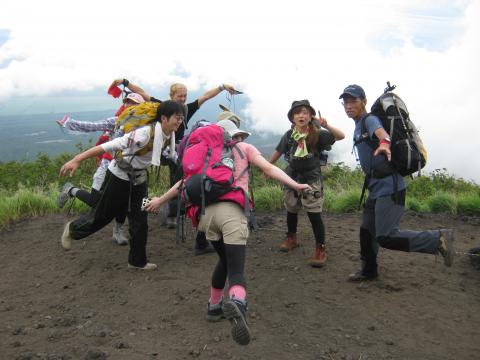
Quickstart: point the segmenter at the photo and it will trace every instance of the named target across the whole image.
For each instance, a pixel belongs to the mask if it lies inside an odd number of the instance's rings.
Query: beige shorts
[[[305,196],[301,194],[297,194],[297,192],[293,190],[289,189],[284,189],[284,203],[286,208],[288,212],[294,213],[298,213],[302,209],[308,212],[317,213],[322,212],[323,202],[324,197],[323,194],[323,186],[321,182],[316,182],[318,183],[309,184],[314,192],[320,196],[315,198],[314,194],[309,194]]]
[[[243,210],[238,204],[231,202],[220,202],[207,206],[205,209],[205,214],[201,216],[198,228],[199,231],[205,232],[207,240],[212,241],[218,241],[223,237],[224,244],[237,245],[246,245],[249,234],[248,223]]]

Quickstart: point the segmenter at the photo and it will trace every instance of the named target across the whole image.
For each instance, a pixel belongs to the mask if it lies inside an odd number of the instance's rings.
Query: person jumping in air
[[[256,165],[269,176],[300,192],[304,190],[310,189],[310,185],[297,183],[281,170],[267,161],[253,145],[243,142],[237,142],[234,146],[243,156],[237,155],[236,150],[232,148],[233,159],[233,176],[237,189],[226,194],[230,200],[214,202],[204,207],[204,214],[200,211],[195,212],[199,217],[198,230],[205,232],[207,238],[213,245],[219,258],[213,272],[211,280],[210,297],[207,308],[207,321],[218,321],[224,317],[230,320],[232,328],[232,337],[239,345],[247,345],[250,341],[250,331],[246,320],[247,300],[246,282],[244,272],[247,239],[249,234],[248,223],[245,213],[246,195],[239,198],[234,194],[248,194],[249,171],[245,171],[250,163]],[[222,120],[215,125],[211,125],[201,128],[195,131],[213,131],[220,126],[223,130],[223,134],[233,138],[242,133],[244,137],[249,134],[238,129],[231,120]],[[146,207],[146,211],[156,211],[166,202],[176,197],[182,182],[178,181],[173,187],[160,197],[153,198]],[[224,301],[224,289],[228,278],[228,300]],[[230,161],[223,162],[226,158],[222,158],[222,163],[230,163]],[[184,167],[186,162],[184,155]],[[190,134],[191,138],[195,133]],[[192,221],[197,220],[196,216]]]
[[[57,205],[59,208],[63,208],[68,200],[73,198],[77,198],[89,206],[93,208],[99,200],[101,196],[100,190],[105,178],[108,167],[112,159],[112,155],[108,152],[98,156],[97,157],[98,167],[93,176],[92,188],[90,192],[79,188],[69,182],[65,183],[57,198]],[[125,232],[125,228],[124,224],[126,219],[126,214],[117,216],[114,225],[112,238],[113,242],[119,245],[128,245],[128,236]],[[95,145],[100,145],[109,141],[110,139],[110,134],[107,130],[99,138]]]
[[[449,229],[417,231],[399,229],[400,221],[405,209],[406,185],[403,178],[394,167],[390,165],[392,155],[390,149],[391,140],[377,116],[367,113],[366,108],[367,100],[363,88],[358,85],[354,84],[346,87],[340,95],[345,112],[355,123],[354,138],[354,143],[362,170],[368,176],[365,183],[368,190],[368,196],[364,204],[362,220],[359,233],[360,241],[361,268],[356,272],[349,275],[349,281],[356,282],[378,278],[377,257],[379,246],[392,250],[408,252],[417,252],[443,255],[445,266],[451,266],[453,261],[453,231]],[[369,146],[369,141],[358,141],[362,138],[368,140],[376,140],[376,147]]]
[[[146,248],[148,229],[148,219],[147,214],[141,210],[143,200],[147,195],[147,169],[151,164],[160,166],[160,155],[167,145],[174,146],[174,133],[183,121],[183,107],[175,101],[165,101],[158,106],[156,116],[151,124],[134,129],[122,136],[100,145],[91,148],[79,154],[63,165],[60,171],[60,176],[73,175],[83,160],[97,156],[107,152],[119,151],[122,155],[112,160],[109,165],[105,179],[101,189],[102,196],[90,213],[66,224],[61,239],[61,244],[65,250],[70,250],[73,240],[80,240],[94,233],[102,228],[117,216],[127,213],[129,222],[130,248],[128,259],[128,267],[137,269],[152,270],[157,268],[156,264],[147,262]]]

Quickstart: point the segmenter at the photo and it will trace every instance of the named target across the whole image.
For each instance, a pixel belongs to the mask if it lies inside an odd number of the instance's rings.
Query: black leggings
[[[229,287],[231,288],[235,285],[239,285],[246,288],[246,282],[244,274],[244,270],[246,249],[246,245],[231,245],[223,243],[223,238],[218,241],[210,241],[219,256],[219,258],[212,275],[211,286],[216,289],[223,289],[225,285],[228,276]]]
[[[101,192],[97,190],[92,188],[91,192],[82,189],[78,189],[75,194],[76,199],[77,198],[89,206],[93,208],[101,198]],[[127,217],[126,211],[125,214],[122,214],[116,215],[116,221],[121,224],[125,223],[126,215]]]
[[[325,244],[325,229],[323,221],[321,215],[321,213],[317,213],[307,212],[308,217],[312,226],[316,242],[316,244]],[[297,231],[298,218],[298,214],[296,213],[287,212],[287,230],[289,234],[295,234]]]

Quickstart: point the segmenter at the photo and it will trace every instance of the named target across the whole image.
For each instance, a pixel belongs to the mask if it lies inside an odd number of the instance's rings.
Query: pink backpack
[[[237,203],[248,212],[250,209],[248,195],[237,185],[233,175],[234,163],[233,156],[245,156],[231,139],[230,135],[217,125],[213,124],[208,126],[200,127],[191,133],[183,153],[182,164],[184,179],[181,188],[181,195],[187,209],[186,213],[196,226],[201,211],[202,215],[206,206],[219,201],[232,201]]]

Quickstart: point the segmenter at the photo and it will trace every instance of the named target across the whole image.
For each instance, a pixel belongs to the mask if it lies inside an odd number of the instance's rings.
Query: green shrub
[[[427,202],[430,209],[432,213],[441,213],[456,214],[456,200],[454,196],[450,194],[446,193],[440,193],[429,198]]]
[[[422,177],[417,177],[412,180],[407,180],[408,183],[407,188],[407,193],[410,198],[414,198],[418,200],[424,200],[434,195],[437,190],[435,187],[433,182],[431,178],[426,176],[420,176]]]
[[[406,208],[412,211],[417,212],[421,212],[421,208],[422,204],[417,198],[412,198],[408,197],[406,201]]]
[[[474,195],[470,195],[472,196],[466,196],[460,197],[457,201],[457,213],[459,214],[473,216],[480,216],[480,196]]]
[[[40,192],[36,192],[23,188],[22,188],[11,196],[7,197],[3,197],[0,201],[0,228],[2,228],[13,221],[16,221],[26,216],[38,216],[57,211],[55,203],[44,194]]]
[[[349,213],[356,212],[360,209],[358,208],[361,192],[362,191],[354,189],[356,190],[350,190],[340,194],[334,197],[332,205],[331,211],[335,213]]]
[[[271,186],[265,186],[261,188],[255,188],[254,191],[255,209],[260,212],[263,211],[274,211],[283,208],[283,192],[281,186],[277,185],[273,185]]]
[[[333,212],[333,205],[335,201],[335,192],[330,189],[326,188],[328,189],[324,189],[324,195],[323,210],[329,212]]]

